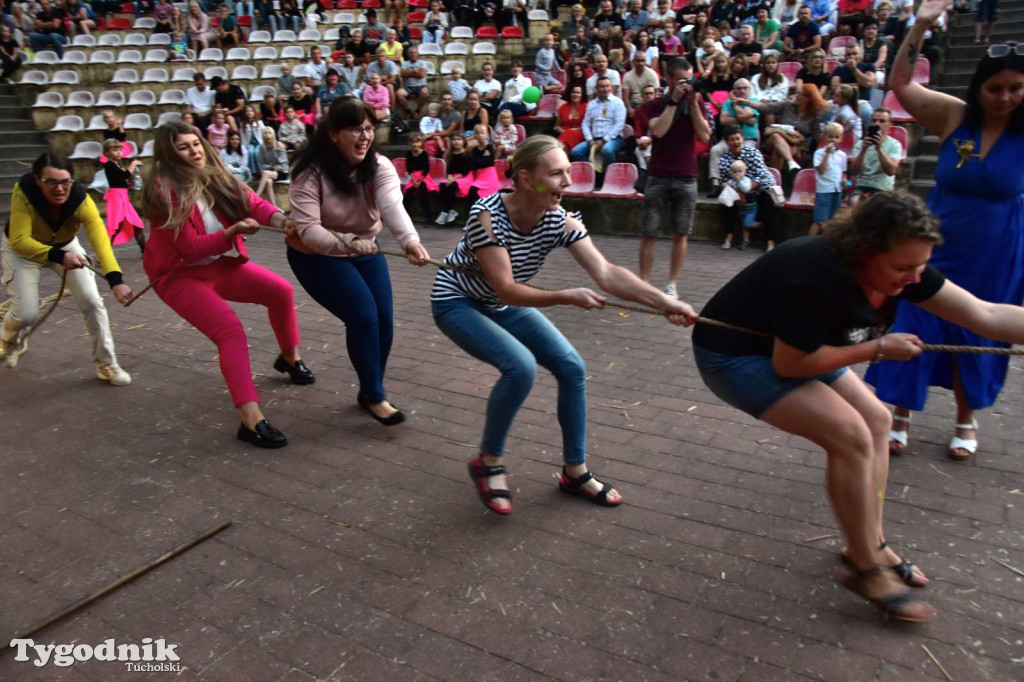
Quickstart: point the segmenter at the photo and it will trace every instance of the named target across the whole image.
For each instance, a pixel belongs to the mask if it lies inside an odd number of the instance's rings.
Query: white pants
[[[721,140],[710,148],[709,153],[709,178],[716,180],[722,180],[719,170],[719,163],[722,156],[728,149],[728,145],[725,140]],[[745,140],[744,145],[755,148],[759,147],[755,140]]]
[[[0,279],[12,301],[12,305],[3,320],[0,332],[4,340],[14,341],[21,330],[34,324],[39,317],[39,281],[43,269],[51,269],[60,277],[63,267],[54,263],[41,264],[19,255],[12,250],[5,234],[0,243],[3,270]],[[99,293],[93,272],[85,268],[68,271],[67,284],[85,319],[87,329],[94,342],[93,359],[97,364],[112,365],[117,363],[107,310]],[[76,237],[63,250],[80,254],[86,254]]]

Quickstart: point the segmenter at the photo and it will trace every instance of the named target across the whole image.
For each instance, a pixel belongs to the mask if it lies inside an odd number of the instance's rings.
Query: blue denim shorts
[[[842,192],[818,192],[815,196],[815,202],[813,212],[813,222],[820,223],[830,220],[835,216],[841,204],[842,196]]]
[[[849,370],[845,367],[834,371],[814,376],[789,378],[779,376],[773,369],[771,357],[759,355],[731,355],[716,352],[694,345],[694,355],[698,369],[704,382],[715,395],[728,404],[758,419],[773,405],[788,394],[804,384],[816,380],[829,386]]]

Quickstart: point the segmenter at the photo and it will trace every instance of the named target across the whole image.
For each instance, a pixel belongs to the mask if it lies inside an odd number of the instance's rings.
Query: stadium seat
[[[84,130],[84,123],[81,117],[73,115],[64,115],[59,117],[50,132],[80,132]]]
[[[496,159],[494,163],[495,170],[498,176],[500,185],[500,189],[511,189],[513,185],[513,182],[511,178],[507,177],[508,165],[508,159]]]
[[[125,106],[126,98],[124,92],[117,90],[104,90],[100,95],[96,102],[96,107],[109,108],[119,108]]]
[[[795,83],[798,72],[802,69],[802,64],[798,62],[788,61],[779,63],[779,70],[781,74],[785,76],[791,85]]]
[[[138,149],[134,142],[128,141],[123,142],[123,152],[124,158],[132,158],[138,155]]]
[[[120,68],[115,71],[111,80],[111,84],[134,84],[139,82],[139,75],[135,69],[127,68]]]
[[[159,115],[157,122],[157,127],[168,123],[177,122],[181,122],[182,118],[182,114],[179,112],[164,112]]]
[[[269,93],[276,96],[277,92],[275,86],[269,85],[261,85],[254,88],[249,101],[256,102],[262,101],[267,93]]]
[[[599,191],[593,192],[593,196],[611,198],[630,198],[636,196],[635,184],[638,177],[638,170],[636,165],[631,163],[613,163],[605,169],[603,188]]]
[[[117,57],[116,63],[123,64],[137,64],[142,62],[142,54],[139,50],[122,50]]]
[[[54,73],[50,81],[51,86],[60,84],[69,85],[76,85],[80,82],[78,72],[71,70],[59,70]]]
[[[323,36],[323,40],[327,41],[331,43],[337,43],[340,36],[339,29],[335,28],[329,28],[325,30]]]
[[[839,61],[830,59],[826,61],[826,70],[830,73],[834,72],[838,68],[843,64]]]
[[[82,34],[75,36],[71,44],[75,47],[92,47],[97,44],[97,40],[95,36]]]
[[[247,64],[245,65],[239,65],[234,68],[231,74],[231,80],[254,80],[258,77],[258,73],[255,67]]]
[[[429,169],[428,173],[429,177],[439,182],[445,181],[447,174],[446,164],[444,160],[439,158],[431,158],[429,161]]]
[[[85,52],[80,50],[71,50],[69,51],[65,51],[60,61],[61,64],[83,65],[87,63],[88,59]]]
[[[35,53],[32,60],[31,64],[50,65],[57,64],[60,60],[56,53],[57,52],[43,50]]]
[[[156,33],[149,36],[147,43],[150,46],[169,46],[171,42],[171,38],[170,34],[162,33]]]
[[[498,38],[498,30],[493,26],[480,26],[476,32],[476,38],[492,40]]]
[[[120,35],[111,33],[105,33],[100,36],[98,42],[98,46],[104,46],[117,47],[121,46],[122,42]]]
[[[507,26],[501,30],[501,37],[504,39],[523,39],[524,37],[523,29],[518,26]]]
[[[464,26],[455,26],[450,29],[450,39],[456,40],[469,39],[473,39],[473,32],[471,28]]]
[[[419,47],[420,56],[441,56],[443,53],[441,46],[435,43],[422,43]]]
[[[557,111],[561,103],[561,96],[557,94],[546,94],[542,96],[531,118],[540,119],[552,119],[557,115]]]
[[[405,157],[398,157],[391,160],[393,165],[400,180],[400,182],[403,187],[408,183],[409,179],[407,171],[407,165]]]
[[[883,101],[882,107],[889,109],[892,114],[892,121],[895,123],[908,123],[915,122],[914,117],[909,114],[897,98],[894,92],[890,90],[886,92]]]
[[[549,21],[549,17],[548,13],[544,10],[530,10],[528,14],[528,20],[532,22],[535,21]]]
[[[464,74],[466,70],[464,62],[459,60],[446,60],[441,64],[440,75],[447,75],[451,73],[453,69],[457,68],[461,69]]]
[[[351,25],[356,23],[356,19],[354,14],[349,12],[340,12],[335,16],[334,23],[337,24]]]
[[[146,141],[141,152],[137,156],[137,158],[152,158],[154,154],[155,141],[151,139]]]
[[[168,71],[164,68],[148,68],[145,71],[141,80],[142,83],[167,83],[169,80],[169,76]]]
[[[594,188],[596,174],[593,166],[589,162],[583,161],[571,162],[570,175],[571,185],[564,193],[569,196],[582,196],[590,194]]]
[[[84,90],[78,90],[70,93],[64,104],[64,107],[73,107],[90,108],[95,106],[95,97],[92,92]]]
[[[236,20],[239,26],[247,28],[251,28],[252,24],[253,17],[250,15],[241,15],[236,17]]]
[[[147,35],[140,33],[130,33],[125,36],[122,41],[122,46],[133,46],[138,47],[145,46],[147,42]]]
[[[114,18],[108,23],[104,25],[103,30],[109,30],[126,31],[131,30],[132,26],[131,21],[125,18]]]
[[[97,50],[92,53],[89,60],[89,64],[115,64],[115,56],[112,50]]]
[[[782,176],[780,171],[776,168],[771,166],[767,166],[768,172],[772,175],[775,185],[782,187]]]
[[[159,99],[158,104],[163,105],[184,105],[186,102],[186,95],[184,91],[180,89],[169,89],[162,92]]]
[[[321,35],[318,29],[305,29],[299,32],[298,40],[301,42],[319,42],[321,39]]]
[[[206,48],[201,50],[198,59],[201,62],[222,62],[224,59],[224,55],[222,50],[218,48]]]
[[[812,210],[815,202],[816,186],[815,169],[803,169],[796,174],[790,196],[785,205],[785,208],[796,210]]]
[[[152,129],[152,121],[149,115],[144,113],[130,113],[124,119],[123,124],[124,130],[140,130],[147,131]]]
[[[133,90],[129,95],[127,106],[151,107],[156,104],[156,96],[152,91],[145,89],[140,90]]]
[[[283,69],[281,64],[270,64],[264,67],[260,75],[260,79],[265,80],[272,79],[276,79],[283,75]]]
[[[229,49],[225,57],[226,61],[250,61],[252,57],[249,49],[244,47],[235,47]]]
[[[444,46],[444,55],[467,55],[469,52],[466,44],[460,43],[449,43]]]
[[[414,27],[409,28],[411,40],[422,41],[422,31],[421,27]],[[421,47],[426,45],[428,44],[422,44]],[[421,55],[423,54],[421,48]]]
[[[272,42],[293,43],[297,41],[297,37],[294,31],[286,29],[280,29],[272,36]]]
[[[95,141],[85,141],[77,143],[72,153],[68,158],[72,160],[84,160],[93,161],[98,160],[102,153],[102,143]]]
[[[407,14],[406,21],[407,24],[421,24],[425,21],[426,13],[422,11],[416,11],[414,12],[410,12]],[[472,33],[470,30],[470,37],[472,37]]]
[[[901,163],[905,163],[907,159],[907,150],[909,142],[907,129],[900,126],[894,125],[890,127],[888,135],[898,141],[901,145],[903,152]]]
[[[281,59],[297,59],[301,60],[305,59],[305,54],[304,49],[300,46],[291,45],[283,47],[280,54]]]
[[[101,131],[107,129],[106,123],[103,119],[102,113],[93,115],[90,119],[89,124],[85,130],[88,131]]]
[[[136,19],[133,25],[133,29],[140,30],[151,30],[157,27],[155,18],[149,17],[141,17]]]
[[[18,85],[32,85],[43,86],[48,83],[48,77],[45,71],[31,70],[23,73]]]
[[[209,66],[203,69],[203,72],[208,81],[215,77],[219,76],[224,79],[228,79],[228,73],[225,67],[219,66]]]
[[[845,61],[845,54],[847,47],[857,46],[857,38],[853,36],[836,36],[829,41],[827,53],[827,59]]]
[[[919,56],[915,66],[912,78],[913,82],[926,86],[930,85],[930,63],[929,59],[923,56]]]
[[[174,70],[172,74],[171,82],[192,82],[195,74],[195,69],[188,67],[182,67]]]
[[[267,43],[271,42],[271,35],[269,31],[261,30],[251,31],[247,42],[251,44],[254,43]]]
[[[147,63],[165,63],[168,61],[169,57],[168,51],[161,48],[148,49],[142,62]]]
[[[473,44],[472,49],[472,55],[496,55],[496,48],[493,42],[478,42]]]
[[[255,49],[253,56],[253,60],[278,60],[278,52],[276,48],[271,46],[260,46]]]

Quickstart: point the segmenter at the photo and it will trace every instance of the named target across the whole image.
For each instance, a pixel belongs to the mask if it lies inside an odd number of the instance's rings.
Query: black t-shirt
[[[12,38],[6,41],[0,41],[0,47],[8,54],[14,54],[16,49],[20,48],[19,43]]]
[[[786,30],[785,35],[789,37],[792,41],[794,48],[801,49],[805,49],[809,48],[813,45],[815,36],[821,35],[818,25],[812,21],[806,25],[802,25],[798,22],[794,23]]]
[[[731,76],[723,80],[713,80],[710,78],[704,78],[698,81],[696,87],[697,91],[706,95],[718,91],[730,92],[733,88],[736,79]]]
[[[474,147],[471,154],[473,160],[474,168],[479,169],[494,166],[494,151],[493,146],[489,144],[485,147]]]
[[[406,153],[406,165],[408,174],[419,171],[425,174],[429,173],[429,163],[430,155],[421,150],[420,155],[413,155],[411,151]]]
[[[239,86],[230,83],[224,92],[217,91],[215,95],[215,103],[222,108],[228,110],[234,109],[237,105],[238,100],[245,101],[245,94]]]
[[[614,12],[610,15],[605,15],[600,13],[593,18],[592,25],[596,28],[604,30],[614,26],[622,28],[624,24],[624,21],[622,15]]]
[[[352,54],[356,63],[361,63],[364,56],[373,52],[373,47],[364,41],[357,43],[353,41],[349,41],[345,47],[346,52]]]
[[[473,169],[473,163],[469,153],[451,153],[448,160],[447,169],[449,175],[459,175],[464,176],[469,174]]]
[[[306,94],[297,100],[293,95],[288,98],[287,102],[287,106],[292,107],[297,112],[313,112],[313,101],[311,95]]]
[[[49,25],[44,28],[39,32],[43,34],[49,34],[53,33],[65,35],[65,30],[64,21],[66,17],[66,13],[61,9],[56,9],[52,8],[48,12],[41,11],[36,15],[36,19]],[[55,20],[60,20],[59,28],[53,28],[51,23]]]
[[[926,266],[919,282],[906,287],[897,297],[891,298],[879,309],[873,307],[858,284],[844,270],[839,255],[827,236],[797,238],[786,242],[748,266],[717,292],[701,312],[701,316],[772,334],[789,345],[809,353],[825,345],[837,346],[852,345],[876,337],[891,325],[895,317],[897,298],[917,303],[927,300],[936,294],[945,282],[945,275],[930,265]],[[772,355],[774,339],[698,323],[693,336],[693,343],[711,351],[733,355]]]
[[[858,93],[858,99],[870,100],[872,88],[863,88],[857,85],[857,81],[855,76],[853,70],[844,65],[836,68],[831,75],[838,76],[841,84],[850,84],[856,86]],[[871,73],[875,72],[875,65],[868,63],[862,62],[857,64],[857,69],[863,72]]]
[[[133,174],[109,160],[104,163],[104,169],[109,188],[116,188],[127,189],[133,181]]]
[[[103,131],[103,137],[104,141],[108,139],[114,139],[123,142],[127,140],[127,133],[122,129],[112,130],[106,127]]]
[[[828,88],[831,84],[832,74],[823,71],[821,74],[811,74],[805,66],[797,72],[797,78],[806,84],[812,84],[818,87],[824,87]]]
[[[736,17],[737,7],[734,3],[729,2],[725,3],[718,3],[711,7],[709,14],[709,24],[715,26],[722,21],[726,21],[732,26]]]
[[[756,54],[763,55],[763,47],[760,43],[754,42],[748,45],[740,43],[734,43],[731,47],[729,55],[733,57],[739,54],[750,55]],[[750,67],[750,76],[759,73],[760,67],[748,59],[748,63]]]

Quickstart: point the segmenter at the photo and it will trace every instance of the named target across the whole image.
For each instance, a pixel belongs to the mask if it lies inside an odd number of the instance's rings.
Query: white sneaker
[[[796,162],[792,160],[788,162],[788,169],[791,171],[797,171],[801,170],[801,166]]]
[[[446,225],[456,221],[458,219],[459,215],[458,211],[454,209],[448,212],[446,220]]]
[[[107,381],[116,386],[124,386],[131,384],[131,376],[117,364],[109,365],[103,365],[97,365],[97,378]]]
[[[447,221],[448,212],[442,211],[437,217],[434,222],[439,225],[444,225]]]
[[[0,340],[0,358],[3,358],[5,366],[12,369],[16,367],[21,357],[28,350],[28,339],[26,338],[19,341],[17,339],[13,341]]]
[[[669,283],[664,287],[664,291],[667,296],[674,299],[678,299],[677,289],[675,283]]]
[[[728,250],[732,248],[731,244],[732,243],[728,241],[724,241],[720,248],[723,250]]]

